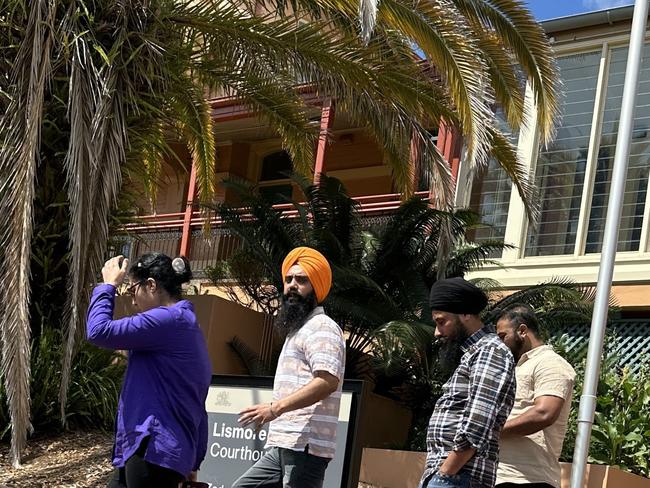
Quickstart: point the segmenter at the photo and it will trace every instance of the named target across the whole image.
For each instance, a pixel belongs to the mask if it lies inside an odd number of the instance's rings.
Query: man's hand
[[[129,261],[121,255],[112,258],[105,262],[104,266],[102,269],[103,283],[110,284],[118,288],[123,282],[127,273]]]
[[[471,448],[461,451],[451,451],[437,472],[444,476],[452,476],[458,473],[467,462],[473,457],[476,452],[476,448]]]
[[[277,417],[271,403],[265,403],[263,404],[258,404],[247,408],[240,412],[238,422],[242,424],[245,427],[252,423],[256,423],[256,430],[259,430],[265,424],[273,420]]]

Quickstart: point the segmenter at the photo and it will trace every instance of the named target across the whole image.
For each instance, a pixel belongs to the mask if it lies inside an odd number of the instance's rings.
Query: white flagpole
[[[603,346],[618,238],[618,234],[623,202],[634,117],[634,112],[640,67],[643,51],[649,0],[636,0],[634,11],[620,116],[619,128],[616,146],[602,250],[589,343],[584,383],[577,420],[577,434],[574,451],[571,481],[571,488],[583,488],[589,449],[589,444],[596,406],[596,398]]]

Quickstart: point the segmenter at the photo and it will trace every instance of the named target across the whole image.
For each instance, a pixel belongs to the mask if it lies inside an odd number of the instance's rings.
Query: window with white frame
[[[535,224],[529,226],[525,252],[525,256],[537,256],[567,254],[573,254],[576,241],[592,123],[601,55],[600,51],[577,54],[557,59],[563,83],[564,92],[562,122],[558,128],[556,138],[547,148],[540,150],[535,169],[535,181],[539,190],[540,200],[540,217]]]
[[[628,49],[625,41],[617,40],[593,44],[578,54],[568,45],[561,48],[558,63],[563,84],[562,115],[555,139],[546,147],[533,152],[531,136],[523,137],[519,153],[524,155],[524,162],[530,165],[540,195],[540,217],[536,223],[521,226],[517,222],[526,222],[524,208],[518,198],[509,199],[511,184],[495,161],[491,161],[486,170],[475,177],[469,200],[470,207],[478,211],[490,227],[476,231],[476,240],[502,238],[512,243],[521,242],[522,248],[508,255],[508,260],[548,256],[587,256],[601,251],[619,123]],[[650,43],[644,49],[636,102],[631,148],[618,244],[618,251],[646,252],[650,216],[648,186],[650,171]],[[509,211],[508,228],[504,224]]]
[[[619,234],[618,251],[639,251],[650,165],[650,45],[646,45],[640,72],[628,169]],[[601,251],[617,136],[619,124],[628,49],[623,47],[611,50],[606,98],[602,119],[602,124],[589,217],[589,222],[585,253],[597,253]]]
[[[511,180],[495,158],[490,158],[486,167],[478,171],[473,180],[469,201],[469,207],[480,215],[483,226],[471,230],[468,234],[468,240],[476,242],[484,242],[492,240],[504,240],[512,186]],[[517,138],[517,133],[513,133],[507,123],[502,109],[498,108],[495,114],[499,128],[503,133],[508,135],[510,141],[516,144]],[[501,252],[498,253],[495,257],[500,257]]]

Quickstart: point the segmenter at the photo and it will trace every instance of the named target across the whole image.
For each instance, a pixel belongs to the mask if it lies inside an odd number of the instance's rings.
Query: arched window
[[[262,163],[262,169],[260,178],[260,182],[271,181],[283,179],[288,179],[288,175],[292,172],[293,168],[291,157],[286,151],[282,150],[270,154],[264,157]]]
[[[293,164],[290,156],[286,151],[282,150],[267,155],[263,158],[259,182],[259,190],[260,194],[269,198],[274,204],[281,203],[286,203],[291,200],[293,188],[289,177],[293,170]]]

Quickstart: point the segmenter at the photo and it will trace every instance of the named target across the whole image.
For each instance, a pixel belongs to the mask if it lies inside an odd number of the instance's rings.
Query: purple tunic
[[[185,299],[169,307],[160,307],[129,317],[113,321],[115,289],[112,285],[102,284],[94,288],[88,313],[87,338],[93,344],[107,349],[128,350],[128,365],[118,405],[113,463],[117,467],[123,467],[128,458],[133,455],[145,437],[151,436],[144,458],[148,462],[171,469],[185,476],[197,469],[205,456],[207,445],[207,418],[205,402],[211,379],[211,366],[203,334],[199,327],[192,304]]]

